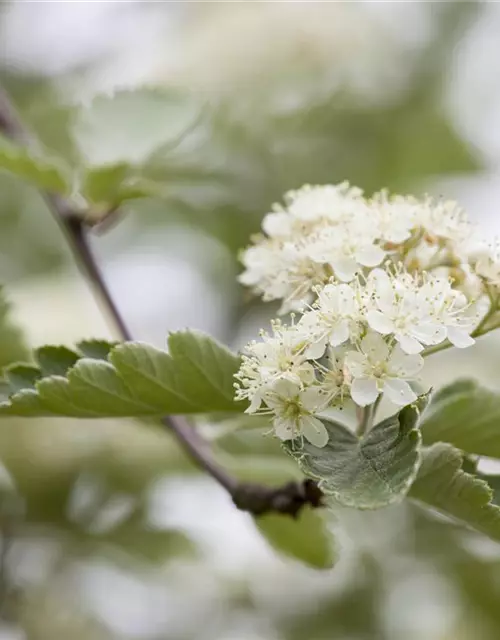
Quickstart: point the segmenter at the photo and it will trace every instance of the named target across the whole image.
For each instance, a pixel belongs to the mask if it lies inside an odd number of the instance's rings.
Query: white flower
[[[440,323],[441,319],[437,314],[431,315],[431,305],[434,301],[427,291],[427,285],[424,291],[417,280],[405,273],[399,273],[391,277],[388,273],[380,269],[373,270],[368,279],[368,286],[373,289],[374,308],[368,311],[366,315],[370,328],[383,335],[393,334],[403,350],[410,355],[421,352],[425,345],[437,344],[445,340],[447,334],[445,326]]]
[[[453,289],[449,278],[428,277],[417,296],[417,303],[424,306],[432,323],[443,328],[445,337],[447,337],[453,345],[459,348],[465,348],[473,345],[475,341],[470,335],[477,321],[477,316],[469,313],[470,304],[463,292]]]
[[[413,379],[423,366],[423,358],[419,355],[409,355],[404,353],[398,345],[391,349],[381,335],[374,333],[370,333],[361,340],[359,351],[351,351],[346,354],[345,366],[352,378],[351,391],[351,396],[355,403],[363,407],[374,403],[380,393],[384,393],[394,404],[405,406],[415,401],[417,397],[406,380]]]
[[[417,210],[417,224],[424,230],[426,240],[432,244],[446,242],[453,244],[458,247],[467,242],[473,232],[473,228],[465,211],[459,206],[457,202],[449,200],[440,200],[436,201],[428,197]]]
[[[325,283],[331,275],[321,264],[316,263],[310,259],[307,242],[280,242],[273,240],[267,240],[259,244],[248,248],[243,252],[241,260],[247,269],[238,277],[241,283],[251,287],[263,296],[264,301],[277,300],[284,300],[279,313],[285,313],[291,310],[300,310],[306,304],[312,301],[312,290],[314,286]]]
[[[375,243],[376,237],[373,226],[369,219],[364,219],[360,215],[352,224],[346,224],[336,227],[326,227],[318,233],[318,238],[309,248],[311,259],[317,262],[331,264],[335,277],[344,282],[350,282],[363,267],[374,267],[380,264],[386,255],[382,248]]]
[[[490,285],[494,287],[500,287],[500,243],[497,241],[496,243],[485,248],[474,256],[473,257],[475,273],[481,278],[485,280]]]
[[[328,348],[328,366],[320,367],[322,378],[319,386],[324,392],[329,406],[340,400],[341,403],[345,398],[350,396],[350,389],[349,391],[350,380],[348,375],[346,375],[345,364],[345,356],[347,352],[347,345],[339,348]]]
[[[274,413],[273,423],[276,436],[282,440],[289,440],[303,436],[312,444],[317,447],[324,447],[328,441],[328,433],[322,422],[317,418],[313,414],[325,406],[325,393],[320,387],[311,387],[303,389],[298,385],[288,380],[279,380],[266,392],[264,400],[267,405]]]
[[[284,210],[277,210],[266,215],[262,222],[262,229],[269,237],[276,238],[286,238],[291,236],[294,230],[294,221],[290,214]]]
[[[382,241],[396,245],[401,244],[408,240],[411,236],[416,224],[416,214],[419,204],[417,200],[410,196],[390,196],[385,189],[373,196],[369,203],[372,210],[374,219],[376,219],[378,230],[378,238]]]
[[[319,291],[317,304],[314,309],[304,314],[298,325],[298,329],[312,343],[307,352],[310,358],[318,358],[322,356],[328,343],[333,348],[353,339],[357,339],[359,332],[359,324],[361,320],[360,302],[353,287],[347,284],[329,284]]]
[[[269,275],[275,272],[280,268],[282,263],[279,250],[279,244],[267,241],[256,245],[248,247],[241,255],[241,260],[246,270],[237,278],[241,283],[248,286],[262,286],[262,281],[269,277]]]
[[[248,399],[250,406],[246,409],[246,413],[253,413],[259,410],[263,399],[263,394],[280,379],[288,380],[298,385],[306,385],[312,383],[315,378],[313,366],[306,361],[305,347],[307,346],[302,335],[297,331],[296,327],[288,327],[276,321],[273,326],[273,336],[263,332],[261,342],[254,341],[247,345],[240,369],[235,377],[239,381],[236,386],[236,400]]]
[[[362,191],[355,187],[351,187],[347,181],[336,185],[306,185],[295,191],[290,191],[284,196],[288,211],[292,217],[304,221],[317,221],[323,219],[327,219],[334,222],[342,220],[349,210],[350,204],[361,200]]]

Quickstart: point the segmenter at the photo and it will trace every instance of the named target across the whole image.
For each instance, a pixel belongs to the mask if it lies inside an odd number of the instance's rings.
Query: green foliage
[[[15,144],[0,136],[0,169],[8,172],[26,181],[31,185],[50,192],[65,194],[69,192],[71,185],[70,177],[64,167],[60,162],[51,159],[47,157],[37,156],[23,147]]]
[[[24,342],[22,333],[12,321],[10,315],[10,306],[5,299],[3,289],[0,288],[0,367],[3,367],[13,362],[24,360],[28,357],[28,350]]]
[[[496,457],[500,457],[500,395],[481,386],[473,380],[464,379],[456,381],[440,390],[432,397],[430,405],[424,416],[421,428],[424,444],[432,444],[438,442],[447,442],[468,453]]]
[[[88,202],[91,212],[97,213],[114,210],[124,202],[129,200],[162,194],[160,187],[151,181],[138,177],[138,170],[126,162],[117,162],[117,163],[88,168],[84,176],[81,192]]]
[[[45,346],[34,353],[38,366],[12,365],[5,370],[5,379],[10,391],[10,398],[0,405],[0,416],[32,416],[49,415],[79,417],[122,417],[159,416],[171,413],[200,413],[214,411],[240,412],[243,407],[234,401],[233,376],[239,366],[239,358],[211,338],[199,332],[184,331],[171,334],[168,341],[169,353],[142,343],[132,342],[115,345],[94,341],[82,342],[74,352],[64,347]]]
[[[320,488],[342,505],[363,509],[376,509],[402,500],[408,491],[416,475],[420,458],[420,433],[417,427],[420,414],[428,402],[425,394],[414,404],[403,408],[400,412],[378,424],[363,437],[359,438],[344,426],[336,422],[323,420],[329,434],[329,441],[325,447],[318,448],[306,442],[302,446],[298,440],[288,442],[284,445],[289,454],[296,459],[306,475],[318,480]]]
[[[328,569],[333,567],[337,559],[337,549],[335,539],[327,520],[326,515],[322,510],[307,507],[301,510],[296,520],[286,515],[270,513],[254,518],[255,525],[273,548],[285,555],[315,568]],[[243,481],[260,483],[266,486],[281,486],[287,482],[301,480],[301,474],[296,465],[281,452],[281,455],[258,456],[244,455],[236,457],[222,457],[221,462],[234,473],[237,478]]]
[[[424,450],[422,463],[416,479],[409,492],[409,496],[418,500],[426,505],[479,531],[500,542],[500,508],[492,503],[492,491],[485,481],[467,473],[462,469],[463,459],[462,453],[451,445],[444,443],[437,443]]]
[[[307,507],[302,509],[296,519],[272,513],[255,518],[257,527],[271,545],[276,550],[315,568],[322,569],[329,569],[334,566],[337,556],[333,537],[328,530],[321,515],[311,508]]]

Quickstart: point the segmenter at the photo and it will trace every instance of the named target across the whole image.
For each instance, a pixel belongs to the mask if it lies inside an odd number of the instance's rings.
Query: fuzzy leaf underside
[[[420,397],[414,405],[410,405],[378,424],[361,439],[341,424],[331,421],[323,420],[329,434],[329,441],[325,447],[318,448],[306,442],[302,445],[298,440],[286,442],[284,446],[290,455],[296,459],[305,474],[317,480],[324,493],[332,496],[335,501],[343,505],[360,509],[376,509],[402,500],[408,491],[416,475],[420,460],[420,446],[421,438],[418,426],[419,417],[427,402],[427,395]]]
[[[20,364],[6,368],[4,389],[8,396],[0,404],[0,416],[66,416],[88,418],[156,416],[174,413],[241,412],[245,407],[234,402],[233,377],[239,366],[239,358],[207,335],[197,332],[182,331],[169,335],[169,353],[139,342],[110,343],[100,340],[81,342],[75,350],[60,346],[43,346],[34,353],[37,366]]]

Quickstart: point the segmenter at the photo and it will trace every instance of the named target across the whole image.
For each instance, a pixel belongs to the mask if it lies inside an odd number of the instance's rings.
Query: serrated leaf
[[[254,521],[257,528],[275,550],[285,555],[315,568],[326,569],[332,568],[337,560],[338,552],[334,535],[322,510],[307,507],[302,509],[297,519],[281,514],[270,514],[254,517]],[[301,479],[301,473],[295,464],[283,454],[279,456],[225,456],[220,460],[240,481],[261,483],[267,486],[279,486],[288,482]]]
[[[9,385],[11,392],[19,392],[27,389],[35,391],[35,382],[43,376],[40,369],[34,366],[21,364],[16,364],[9,367],[5,370],[5,378]]]
[[[170,353],[175,362],[182,384],[186,387],[195,383],[198,402],[207,406],[211,406],[217,397],[219,406],[211,410],[234,410],[234,374],[238,369],[240,361],[230,350],[216,342],[208,336],[196,331],[183,331],[170,334],[168,342]]]
[[[233,377],[241,360],[227,349],[204,334],[184,331],[171,335],[169,339],[171,354],[141,343],[132,342],[113,345],[104,341],[89,341],[78,344],[78,352],[61,347],[44,347],[34,352],[41,368],[19,365],[7,369],[6,378],[14,395],[7,401],[0,404],[0,415],[37,415],[60,415],[78,417],[124,417],[157,416],[173,413],[199,413],[223,411],[242,411],[244,407],[233,399]],[[84,357],[80,354],[89,354],[95,357]]]
[[[34,155],[34,153],[23,147],[15,144],[0,136],[0,169],[4,170],[26,181],[35,187],[55,193],[66,194],[70,191],[70,178],[67,172],[61,164],[54,160]]]
[[[500,457],[500,394],[480,386],[475,380],[459,380],[441,389],[431,398],[431,402],[424,416],[421,427],[422,435],[424,444],[432,444],[438,442],[447,442],[468,453],[496,457]]]
[[[143,343],[125,343],[116,347],[110,354],[110,361],[120,373],[122,379],[132,385],[137,394],[150,406],[154,408],[156,414],[167,413],[191,413],[196,411],[196,402],[189,399],[190,391],[183,387],[176,367],[170,354]],[[166,407],[170,407],[169,411]]]
[[[81,341],[76,345],[79,352],[83,354],[84,357],[101,360],[107,360],[109,354],[112,348],[116,347],[118,342],[111,342],[104,340],[95,339],[93,340],[85,340]]]
[[[325,447],[318,448],[305,441],[302,446],[300,441],[287,441],[284,445],[289,454],[296,459],[305,474],[317,480],[323,492],[332,496],[341,505],[363,509],[376,509],[402,500],[408,491],[416,475],[420,459],[420,448],[421,436],[417,427],[420,414],[427,402],[427,396],[421,396],[415,405],[410,405],[375,426],[361,439],[341,424],[327,420],[322,420],[329,433],[329,441]]]
[[[102,95],[97,97],[88,105],[82,107],[77,115],[75,133],[81,147],[88,158],[96,164],[127,162],[140,163],[147,159],[155,150],[182,134],[198,115],[199,109],[192,96],[184,92],[164,88],[143,87],[132,90],[120,90],[111,95]]]
[[[444,443],[437,443],[424,450],[422,463],[417,477],[408,495],[445,515],[460,521],[470,527],[487,535],[493,539],[500,541],[500,508],[492,504],[492,491],[485,481],[462,470],[463,454],[451,445]]]
[[[64,376],[72,366],[74,366],[81,356],[64,346],[45,346],[35,350],[35,357],[40,367],[42,376],[46,376],[57,375]]]

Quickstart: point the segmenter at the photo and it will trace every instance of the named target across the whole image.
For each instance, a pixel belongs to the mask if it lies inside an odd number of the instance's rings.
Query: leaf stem
[[[292,482],[278,488],[271,488],[257,484],[241,483],[218,464],[212,454],[210,446],[183,416],[164,416],[161,421],[166,428],[174,433],[185,450],[195,463],[216,480],[231,496],[237,507],[257,515],[270,511],[288,514],[294,517],[304,505],[308,504],[315,508],[321,506],[322,493],[314,481]],[[88,281],[112,320],[120,337],[126,341],[132,341],[133,337],[114,300],[105,281],[103,274],[94,257],[89,245],[84,212],[77,210],[69,200],[58,195],[41,191],[42,196],[63,232],[84,276]],[[18,118],[9,98],[0,86],[0,132],[19,144],[29,146],[36,144]]]

